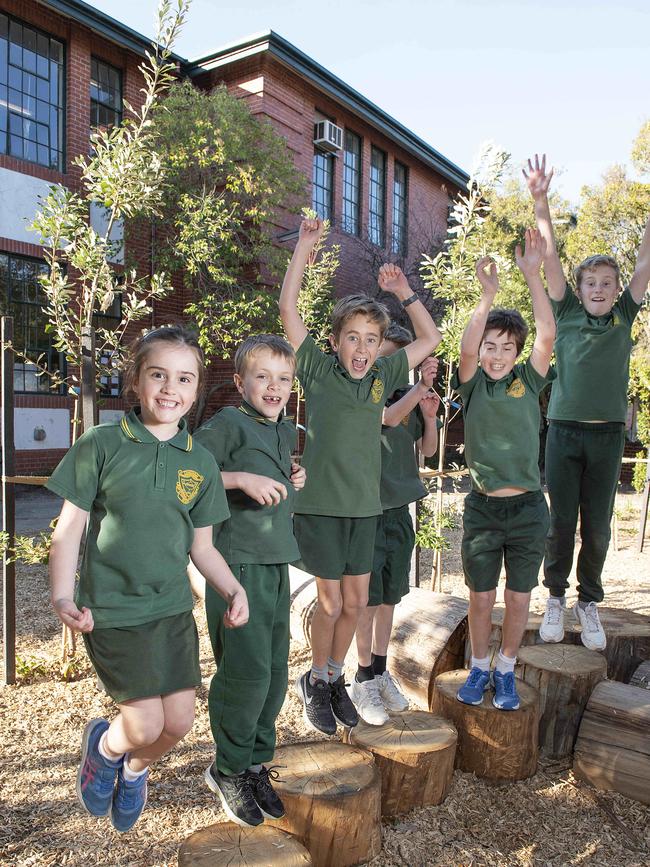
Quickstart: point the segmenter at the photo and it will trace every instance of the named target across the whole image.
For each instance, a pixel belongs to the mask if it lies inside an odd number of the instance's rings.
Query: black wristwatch
[[[401,302],[402,306],[404,308],[419,300],[419,296],[415,293],[414,293],[406,299]]]

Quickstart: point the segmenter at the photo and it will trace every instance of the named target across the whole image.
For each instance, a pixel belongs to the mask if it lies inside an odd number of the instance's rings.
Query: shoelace
[[[319,706],[329,705],[331,699],[332,685],[327,684],[323,687],[319,688],[315,686],[312,686],[313,693],[312,694],[312,706]]]
[[[286,768],[286,766],[271,766],[267,768],[263,766],[259,773],[255,774],[253,771],[250,776],[256,778],[253,782],[256,787],[273,791],[270,780],[276,782],[280,780],[281,776],[277,769],[280,768]]]
[[[258,806],[255,801],[249,777],[245,774],[241,774],[234,783],[237,794],[247,809],[254,809]]]
[[[401,695],[400,687],[397,680],[392,676],[390,672],[385,671],[382,677],[384,681],[385,688],[394,695],[397,694]]]
[[[470,672],[467,681],[467,686],[473,686],[477,685],[478,681],[484,676],[484,672],[478,667],[474,667]]]
[[[508,672],[502,677],[503,691],[510,696],[514,696],[515,692],[515,682],[514,673]]]
[[[383,709],[383,702],[380,694],[378,685],[374,681],[367,681],[366,684],[365,694],[369,703],[375,706],[381,706]]]
[[[558,605],[547,606],[546,615],[547,621],[549,625],[555,626],[559,624],[562,607],[559,603]]]
[[[600,632],[601,626],[597,609],[596,603],[592,602],[585,607],[584,612],[587,624],[587,631],[592,632]]]

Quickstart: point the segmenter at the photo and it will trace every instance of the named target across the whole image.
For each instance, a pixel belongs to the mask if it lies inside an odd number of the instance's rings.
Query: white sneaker
[[[549,597],[547,601],[543,619],[539,629],[539,633],[540,637],[543,642],[557,643],[562,641],[564,637],[564,617],[566,609],[565,605],[561,599],[556,597]]]
[[[590,602],[584,609],[580,607],[579,602],[576,602],[573,607],[573,611],[576,618],[582,627],[581,638],[583,645],[589,649],[596,650],[604,650],[606,646],[606,636],[600,621],[596,602]]]
[[[409,706],[409,702],[402,692],[398,684],[387,669],[383,674],[375,676],[375,681],[378,686],[380,696],[384,706],[389,711],[398,712],[406,710]]]
[[[389,718],[384,707],[379,691],[379,688],[376,677],[372,680],[362,682],[358,682],[355,677],[352,683],[349,691],[350,697],[356,708],[359,716],[363,721],[370,725],[382,725],[387,722]]]

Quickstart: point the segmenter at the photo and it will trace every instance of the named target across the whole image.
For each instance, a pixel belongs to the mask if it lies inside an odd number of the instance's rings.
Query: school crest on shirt
[[[520,398],[524,396],[526,392],[525,386],[519,378],[515,378],[508,388],[506,392],[508,396],[516,398]]]
[[[620,316],[616,313],[613,313],[612,318],[612,327],[620,326],[621,322]]]
[[[179,469],[176,487],[176,491],[179,501],[186,505],[192,502],[198,493],[202,482],[204,481],[204,477],[199,473],[194,470],[186,469]]]
[[[383,382],[379,379],[375,379],[372,386],[371,391],[371,398],[374,403],[379,403],[382,399],[384,392],[384,386]]]

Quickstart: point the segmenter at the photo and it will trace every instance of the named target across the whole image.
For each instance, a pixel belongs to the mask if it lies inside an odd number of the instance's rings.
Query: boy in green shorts
[[[210,587],[206,588],[206,615],[217,668],[209,691],[210,722],[216,745],[216,760],[205,772],[206,783],[218,795],[229,818],[241,825],[256,826],[266,817],[281,818],[285,809],[271,785],[269,771],[264,764],[272,759],[276,743],[275,722],[285,698],[288,675],[289,627],[289,597],[288,564],[298,559],[299,553],[292,529],[294,490],[304,486],[305,472],[291,457],[298,436],[294,425],[282,416],[291,392],[295,371],[295,354],[285,339],[270,334],[248,337],[235,353],[235,384],[243,399],[240,407],[224,407],[195,434],[196,438],[215,458],[221,470],[231,518],[214,528],[214,543],[250,597],[250,619],[239,632],[224,629],[225,602]]]
[[[553,171],[546,172],[545,155],[540,161],[537,154],[524,173],[534,202],[537,225],[546,242],[544,265],[549,294],[558,328],[555,347],[557,378],[553,385],[548,411],[549,425],[546,447],[545,472],[550,501],[551,521],[546,545],[543,582],[550,593],[539,635],[543,641],[561,642],[564,635],[565,594],[572,566],[578,513],[580,517],[581,546],[577,561],[578,599],[572,610],[582,627],[581,640],[588,649],[603,650],[607,641],[596,607],[604,598],[601,576],[610,540],[610,526],[624,445],[630,353],[632,348],[631,327],[647,291],[650,274],[650,219],[647,224],[629,287],[621,292],[618,264],[611,256],[587,257],[575,270],[576,291],[568,285],[556,248],[548,200],[548,190]]]
[[[472,657],[470,674],[456,695],[462,703],[481,705],[484,692],[492,682],[495,692],[492,703],[499,709],[515,711],[519,706],[513,668],[528,617],[531,589],[537,585],[548,524],[548,508],[541,488],[538,464],[540,411],[538,395],[550,379],[548,375],[555,333],[552,311],[540,277],[544,244],[537,230],[526,231],[525,254],[517,246],[516,259],[530,290],[536,330],[534,345],[526,363],[517,363],[529,330],[518,311],[491,307],[499,288],[496,266],[488,256],[479,261],[476,268],[483,294],[463,334],[459,365],[452,384],[462,398],[465,424],[465,454],[473,488],[464,502],[462,556],[465,580],[470,589],[469,623]],[[488,649],[492,626],[491,618],[502,561],[506,563],[505,614],[496,668],[491,676]]]
[[[388,720],[387,711],[399,712],[408,708],[408,701],[386,667],[388,647],[391,635],[395,605],[409,592],[409,574],[415,538],[409,505],[428,494],[420,478],[414,447],[416,443],[424,457],[431,457],[437,450],[438,440],[437,411],[440,403],[438,395],[431,389],[438,369],[438,359],[426,358],[420,368],[420,379],[417,384],[396,390],[388,401],[384,412],[381,440],[381,475],[380,492],[383,511],[377,520],[374,559],[370,582],[368,607],[361,613],[356,631],[358,669],[350,690],[350,696],[361,719],[371,725],[381,725]],[[392,322],[385,334],[379,353],[380,357],[390,356],[411,342],[412,336],[404,327]]]
[[[388,263],[380,268],[379,285],[402,302],[414,326],[416,340],[387,359],[377,357],[389,319],[385,307],[370,297],[356,295],[342,298],[333,309],[330,342],[335,355],[324,354],[316,345],[299,314],[297,303],[305,267],[324,228],[320,220],[303,220],[298,241],[282,287],[279,306],[286,334],[297,355],[297,374],[306,395],[306,435],[303,462],[309,477],[296,502],[294,525],[304,569],[317,577],[318,603],[311,626],[312,666],[295,684],[304,706],[304,721],[324,734],[335,734],[337,720],[345,726],[355,726],[359,718],[346,690],[342,669],[361,611],[367,606],[370,571],[372,567],[377,516],[382,512],[380,496],[380,441],[382,413],[386,398],[407,379],[408,370],[423,361],[440,341],[440,333],[399,268]]]

